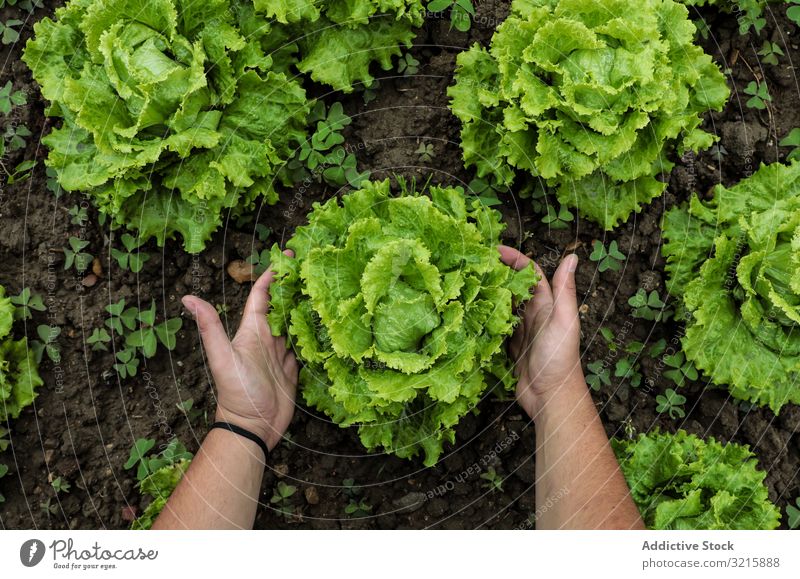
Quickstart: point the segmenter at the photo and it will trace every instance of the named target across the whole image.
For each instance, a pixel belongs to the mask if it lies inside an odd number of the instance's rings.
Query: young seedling
[[[405,76],[414,76],[418,71],[420,62],[412,56],[410,52],[407,52],[398,60],[397,71]]]
[[[46,188],[54,194],[56,198],[60,197],[62,190],[58,181],[57,172],[51,167],[46,167]]]
[[[628,381],[632,387],[637,388],[641,385],[642,379],[643,377],[639,370],[640,366],[635,357],[629,356],[620,359],[616,362],[614,376]]]
[[[372,507],[364,499],[358,500],[351,499],[347,506],[346,505],[344,510],[345,514],[352,518],[361,518],[371,515]]]
[[[87,339],[87,344],[90,345],[92,350],[100,350],[107,351],[109,343],[113,340],[105,328],[95,328],[92,333]]]
[[[345,126],[351,124],[352,119],[343,112],[343,108],[340,102],[334,103],[326,113],[324,102],[318,100],[308,118],[308,124],[317,123],[317,127],[310,140],[303,143],[299,153],[299,160],[304,162],[309,170],[314,171],[318,166],[327,164],[328,153],[336,146],[344,143],[344,137],[341,132]]]
[[[263,224],[259,223],[255,225],[255,231],[258,238],[262,242],[266,242],[271,234],[272,232],[270,228]]]
[[[32,311],[44,312],[46,309],[41,295],[32,293],[29,287],[22,289],[19,295],[10,298],[12,304],[17,306],[14,313],[14,320],[26,320],[32,318]]]
[[[0,113],[6,115],[11,112],[12,108],[27,104],[29,98],[20,90],[14,90],[10,80],[0,90]]]
[[[37,326],[37,333],[41,341],[32,340],[30,345],[38,365],[41,361],[44,353],[46,353],[48,357],[53,363],[58,364],[61,360],[61,355],[60,350],[56,341],[61,332],[61,328],[44,324]]]
[[[228,304],[226,303],[215,304],[215,308],[219,316],[223,316],[227,315],[230,309]]]
[[[617,242],[612,239],[607,250],[600,240],[593,240],[593,250],[589,257],[591,261],[598,262],[598,269],[601,273],[608,270],[619,271],[621,268],[626,256],[619,251]]]
[[[45,513],[48,517],[48,520],[51,515],[57,515],[59,508],[57,503],[52,503],[52,497],[48,497],[47,500],[39,505],[41,511]]]
[[[139,482],[161,469],[178,463],[183,460],[191,460],[193,456],[180,441],[174,437],[158,455],[147,455],[155,446],[155,439],[136,439],[128,460],[124,465],[125,469],[137,468],[136,476]]]
[[[3,8],[5,6],[17,6],[22,9],[29,13],[33,12],[35,8],[41,8],[43,5],[42,0],[0,0],[0,8]]]
[[[0,40],[4,46],[5,45],[15,43],[19,38],[19,32],[18,28],[24,23],[22,21],[15,19],[10,19],[4,22],[0,21]]]
[[[709,150],[709,154],[716,163],[721,163],[723,159],[728,153],[724,146],[716,142]]]
[[[65,259],[64,271],[74,266],[77,272],[81,273],[87,270],[93,259],[91,254],[83,251],[91,243],[87,240],[82,240],[73,236],[68,239],[69,248],[63,248]]]
[[[450,29],[454,28],[461,32],[465,32],[469,30],[471,26],[471,17],[475,15],[475,10],[471,0],[432,0],[427,6],[428,11],[433,12],[442,12],[448,8],[451,8],[450,17]]]
[[[89,218],[88,214],[88,210],[86,206],[73,205],[69,210],[70,219],[70,223],[77,226],[82,227],[87,223]]]
[[[279,481],[274,489],[274,493],[270,500],[271,504],[275,505],[276,510],[288,519],[294,514],[294,508],[290,499],[296,493],[297,489],[296,486],[288,485],[282,481]]]
[[[667,345],[666,340],[662,338],[650,346],[648,350],[648,355],[652,358],[658,358],[665,350]]]
[[[608,349],[611,353],[615,353],[619,347],[616,342],[616,338],[613,332],[610,328],[601,327],[599,331],[605,342]]]
[[[755,13],[745,12],[738,18],[739,32],[742,36],[747,35],[752,27],[758,36],[766,24],[766,19],[762,17],[758,16]]]
[[[658,322],[669,320],[673,313],[660,298],[658,293],[655,289],[648,294],[644,289],[640,288],[635,295],[628,299],[628,303],[633,309],[632,313],[633,317]]]
[[[791,529],[796,529],[800,528],[800,497],[796,497],[794,505],[790,504],[786,506],[787,526]]]
[[[150,259],[150,255],[138,249],[141,244],[141,242],[129,234],[125,233],[120,236],[120,240],[125,248],[125,251],[114,248],[111,249],[111,256],[116,259],[119,265],[123,269],[130,269],[131,272],[136,273],[140,272],[145,262]]]
[[[0,167],[6,175],[6,181],[8,185],[12,185],[16,183],[24,181],[30,177],[32,169],[36,166],[36,162],[32,160],[24,160],[16,166],[12,172],[9,172],[2,163],[0,160]],[[4,153],[4,143],[0,138],[0,158],[1,160]]]
[[[159,342],[169,350],[174,350],[176,343],[176,335],[182,326],[182,320],[178,318],[170,318],[158,324],[155,323],[156,315],[156,305],[154,300],[150,308],[139,312],[136,317],[140,326],[126,336],[125,343],[127,348],[139,348],[146,358],[154,357]]]
[[[356,486],[354,479],[350,478],[342,480],[342,491],[345,496],[351,499],[354,499],[361,495],[362,489]]]
[[[788,147],[792,147],[792,149],[786,157],[786,161],[791,161],[800,158],[800,128],[793,128],[779,143],[780,146]]]
[[[105,325],[117,335],[124,335],[136,328],[137,317],[139,312],[136,307],[125,308],[126,303],[124,299],[120,299],[119,302],[106,306],[106,310],[111,316],[105,321]]]
[[[117,352],[115,356],[117,363],[113,364],[113,368],[119,375],[120,379],[124,379],[128,377],[136,375],[139,363],[139,359],[137,358],[135,349],[129,348]]]
[[[433,144],[420,143],[418,148],[416,149],[415,154],[417,154],[422,162],[429,163],[435,156],[435,150]]]
[[[259,276],[267,270],[271,262],[270,257],[270,249],[263,249],[261,252],[255,250],[247,260],[247,263],[252,264],[254,273]]]
[[[771,102],[772,98],[765,83],[758,83],[755,81],[751,81],[744,90],[745,94],[752,97],[745,103],[747,107],[759,110],[763,110],[767,108],[767,103]]]
[[[502,203],[498,197],[499,192],[495,185],[489,180],[480,178],[474,178],[467,186],[469,193],[477,197],[480,202],[486,207],[491,207],[502,204]]]
[[[365,86],[363,92],[362,96],[364,105],[368,104],[376,98],[377,98],[378,91],[380,84],[378,80],[374,80],[369,86]]]
[[[570,222],[574,221],[574,216],[570,210],[565,206],[560,206],[558,210],[552,205],[547,205],[547,215],[542,218],[541,222],[549,226],[553,229],[567,229]]]
[[[366,171],[359,173],[357,169],[357,159],[355,155],[351,153],[347,153],[343,147],[337,147],[326,158],[326,167],[322,173],[323,179],[330,185],[338,187],[348,185],[354,188],[360,187],[363,182],[369,179],[370,172]]]
[[[599,391],[603,385],[609,386],[611,385],[610,372],[602,360],[598,360],[586,365],[589,371],[586,377],[586,381],[592,390]]]
[[[762,57],[761,59],[763,64],[778,65],[778,56],[784,56],[784,53],[778,44],[776,43],[765,40],[760,51],[757,54]]]
[[[54,490],[57,494],[61,493],[68,494],[71,488],[71,484],[60,476],[52,479],[51,485]]]
[[[26,126],[22,125],[16,126],[8,125],[3,136],[4,141],[8,143],[8,150],[13,152],[22,149],[26,146],[26,138],[32,135],[31,131]]]
[[[494,467],[489,466],[486,472],[481,474],[480,478],[487,482],[483,483],[483,487],[491,491],[492,493],[497,492],[502,492],[503,478],[500,474],[497,473]]]
[[[198,418],[204,414],[204,411],[199,409],[194,408],[194,401],[192,397],[186,400],[178,403],[177,402],[176,406],[184,415],[189,423],[195,422]]]
[[[657,404],[656,411],[660,413],[668,412],[672,419],[685,417],[685,413],[683,406],[687,400],[685,397],[679,394],[672,389],[667,389],[664,395],[657,395],[656,400]]]
[[[683,386],[686,379],[693,381],[698,379],[698,374],[697,370],[692,362],[685,359],[685,355],[683,351],[679,351],[674,354],[665,356],[664,363],[672,369],[664,372],[665,376],[670,379],[678,386]]]

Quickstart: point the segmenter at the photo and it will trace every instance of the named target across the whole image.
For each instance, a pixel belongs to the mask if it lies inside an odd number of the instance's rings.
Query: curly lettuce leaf
[[[684,7],[671,0],[648,0],[643,3],[630,0],[518,0],[513,3],[511,16],[497,28],[488,51],[477,44],[457,57],[456,84],[448,89],[452,111],[462,122],[461,140],[465,166],[475,166],[480,177],[493,176],[503,186],[512,184],[517,170],[540,178],[555,189],[561,203],[576,208],[581,215],[610,229],[661,194],[666,184],[656,178],[673,167],[666,156],[709,147],[716,138],[700,129],[702,112],[721,109],[729,94],[725,79],[708,54],[693,43],[695,29]]]
[[[686,310],[686,332],[682,342],[687,358],[715,384],[727,387],[735,398],[768,407],[777,413],[787,403],[800,403],[800,386],[796,383],[800,365],[800,199],[800,163],[763,165],[756,173],[732,187],[717,186],[710,202],[693,196],[689,202],[668,212],[664,218],[663,229],[666,242],[662,249],[669,278],[667,288],[671,294],[681,299]]]
[[[445,444],[454,442],[455,426],[463,415],[472,411],[490,386],[514,387],[503,344],[517,322],[512,305],[526,300],[538,279],[532,267],[516,272],[501,263],[496,249],[503,226],[499,214],[475,201],[469,205],[461,189],[431,187],[430,197],[417,194],[392,197],[388,181],[366,183],[358,191],[313,207],[307,226],[299,227],[286,245],[296,253],[292,258],[273,246],[270,261],[277,277],[271,288],[270,326],[274,335],[285,334],[304,364],[300,377],[305,401],[342,426],[357,426],[363,445],[370,450],[382,448],[401,457],[412,457],[423,451],[426,465],[436,464]]]
[[[33,351],[28,347],[27,338],[15,340],[8,338],[0,342],[0,423],[4,423],[11,418],[16,419],[24,408],[32,404],[37,395],[36,389],[44,383],[39,374]]]
[[[655,432],[641,435],[635,440],[612,439],[611,443],[635,501],[648,528],[652,529],[709,530],[755,530],[776,528],[780,521],[780,511],[768,500],[768,491],[764,483],[766,473],[759,469],[754,456],[747,446],[731,443],[723,445],[712,438],[704,440],[680,430],[677,434]]]
[[[324,2],[304,0],[253,0],[256,12],[285,24],[278,32],[288,35],[284,44],[292,53],[299,71],[308,75],[315,81],[329,85],[335,90],[349,93],[362,86],[370,86],[374,79],[369,69],[374,62],[384,70],[391,70],[393,57],[402,55],[402,47],[410,47],[416,28],[422,25],[425,11],[422,0],[336,0]]]
[[[11,298],[6,296],[4,287],[0,285],[0,340],[10,334],[14,319],[15,307],[11,301]]]
[[[192,460],[182,459],[177,462],[161,468],[150,474],[139,484],[140,493],[153,499],[138,518],[131,525],[131,530],[146,530],[150,529],[190,465]]]

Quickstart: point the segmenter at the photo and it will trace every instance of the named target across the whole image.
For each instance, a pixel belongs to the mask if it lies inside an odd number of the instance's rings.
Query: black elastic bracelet
[[[209,431],[218,428],[225,429],[244,437],[258,444],[264,454],[265,462],[268,458],[270,453],[267,445],[262,438],[251,432],[243,428],[233,424],[225,422],[216,422],[210,426]]]

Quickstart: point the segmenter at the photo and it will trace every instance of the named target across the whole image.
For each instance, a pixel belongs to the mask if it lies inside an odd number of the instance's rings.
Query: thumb
[[[575,278],[575,272],[578,262],[578,257],[572,253],[562,261],[554,275],[553,280],[554,316],[565,322],[572,322],[578,315]]]
[[[230,342],[216,310],[211,304],[195,296],[190,295],[182,297],[182,303],[194,317],[197,323],[203,346],[206,352],[212,371],[216,368],[221,368],[229,359],[231,347]]]

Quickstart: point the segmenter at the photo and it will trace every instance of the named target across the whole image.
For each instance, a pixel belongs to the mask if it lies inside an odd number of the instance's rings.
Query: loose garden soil
[[[34,157],[38,162],[31,179],[1,189],[0,199],[0,282],[12,296],[27,286],[44,297],[48,309],[17,328],[34,339],[38,323],[60,326],[61,364],[41,363],[45,383],[34,405],[12,424],[12,445],[1,459],[11,470],[1,483],[6,502],[0,509],[0,528],[126,528],[145,505],[137,490],[134,473],[123,468],[135,439],[145,437],[166,443],[174,434],[194,453],[207,430],[204,415],[191,422],[175,405],[191,397],[210,420],[214,406],[213,392],[195,324],[182,310],[179,297],[192,292],[221,307],[231,334],[235,329],[250,286],[236,283],[226,274],[226,264],[288,238],[315,202],[338,193],[318,185],[303,193],[285,189],[277,206],[260,208],[248,225],[228,224],[200,256],[189,256],[173,242],[162,249],[148,243],[151,258],[138,276],[109,262],[109,230],[99,225],[93,209],[86,227],[70,225],[68,209],[85,201],[75,193],[56,198],[46,187],[45,151],[32,136],[26,149],[7,156],[6,167]],[[665,291],[659,222],[664,210],[688,198],[693,190],[706,195],[716,182],[735,183],[764,163],[783,159],[788,151],[776,143],[800,122],[800,89],[790,60],[797,57],[800,34],[777,4],[761,37],[739,36],[735,18],[703,11],[713,35],[702,44],[736,83],[725,111],[707,116],[706,128],[720,136],[726,155],[707,153],[678,159],[665,194],[610,234],[579,218],[564,230],[551,230],[531,208],[531,201],[504,194],[502,209],[509,225],[503,240],[534,256],[549,276],[565,252],[575,250],[581,259],[577,280],[582,323],[584,364],[605,359],[612,371],[612,384],[592,393],[609,436],[682,428],[692,433],[750,445],[767,475],[770,498],[782,509],[800,492],[800,407],[789,405],[776,417],[767,409],[752,408],[699,381],[680,389],[687,398],[685,419],[672,420],[656,411],[656,395],[675,385],[663,375],[663,363],[644,356],[642,361],[643,385],[634,389],[613,376],[614,357],[598,330],[609,327],[622,342],[665,340],[676,345],[682,328],[677,322],[655,323],[633,318],[627,301],[639,289]],[[457,441],[435,468],[424,468],[420,462],[364,452],[354,429],[342,429],[300,404],[286,439],[273,453],[263,484],[256,528],[529,528],[534,512],[534,433],[532,424],[515,402],[491,395],[457,427]],[[458,141],[460,123],[448,112],[446,90],[452,82],[456,55],[475,41],[487,45],[496,26],[508,14],[508,2],[489,0],[478,4],[474,27],[467,34],[449,30],[449,21],[430,17],[418,35],[412,53],[421,63],[414,77],[383,73],[376,98],[365,105],[362,93],[327,96],[319,86],[313,94],[341,100],[354,121],[345,134],[361,163],[375,178],[392,177],[456,184],[469,182],[472,175],[463,169]],[[85,338],[105,320],[105,306],[122,298],[145,308],[154,299],[161,314],[185,317],[174,352],[160,351],[135,377],[120,381],[112,369],[113,353],[90,350]],[[14,110],[14,122],[25,124],[39,137],[53,126],[44,116],[45,104],[20,57],[22,45],[46,10],[40,9],[24,25],[20,43],[0,49],[0,87],[8,81],[28,94],[28,105]],[[63,269],[63,249],[71,235],[87,239],[103,270],[95,281]],[[588,257],[594,239],[615,240],[628,258],[621,270],[600,273]],[[766,112],[746,108],[743,87],[761,77],[766,78],[774,99]],[[278,479],[296,486],[295,517],[285,518],[268,504]],[[349,501],[341,482],[352,478],[372,511],[366,518],[350,519],[344,510]],[[778,66],[761,67],[756,54],[765,38],[778,43],[785,53]],[[480,475],[492,466],[503,478],[502,491],[489,491]],[[72,483],[71,492],[57,496],[48,482],[59,475]],[[274,234],[263,244],[254,233],[255,222],[269,226]],[[421,143],[434,145],[435,158],[425,163],[416,152]],[[4,8],[0,18],[18,17],[18,9]]]

